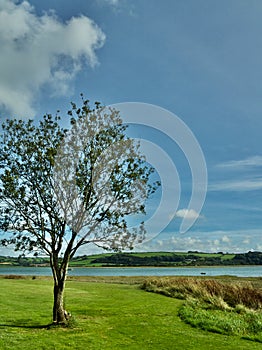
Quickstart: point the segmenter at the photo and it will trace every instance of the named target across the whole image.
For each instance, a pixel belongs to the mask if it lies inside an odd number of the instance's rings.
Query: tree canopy
[[[63,305],[63,290],[69,261],[83,245],[91,243],[104,248],[118,251],[124,248],[131,248],[146,237],[142,221],[138,227],[130,228],[127,224],[127,217],[133,214],[145,213],[145,199],[156,190],[159,183],[150,183],[150,176],[153,171],[139,151],[139,143],[127,137],[126,130],[118,111],[111,108],[101,107],[99,103],[95,103],[95,107],[91,108],[88,101],[82,97],[82,105],[79,109],[73,102],[69,112],[70,128],[65,128],[59,115],[45,115],[38,123],[33,120],[24,120],[8,119],[3,123],[0,144],[0,230],[6,232],[1,241],[4,246],[12,245],[20,252],[32,252],[36,255],[41,252],[49,256],[54,279],[54,299],[53,322],[65,322],[66,315]]]

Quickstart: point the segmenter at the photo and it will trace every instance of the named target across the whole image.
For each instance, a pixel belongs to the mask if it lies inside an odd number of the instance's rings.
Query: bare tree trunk
[[[70,316],[64,308],[64,302],[63,298],[64,294],[65,283],[67,275],[70,258],[73,256],[72,251],[73,244],[77,234],[76,232],[73,232],[70,242],[69,242],[66,250],[65,250],[63,258],[59,261],[58,254],[62,247],[62,239],[57,249],[53,248],[52,254],[50,254],[50,265],[52,270],[54,282],[54,288],[53,293],[54,293],[53,316],[53,324],[66,324],[68,321]]]
[[[53,300],[53,323],[56,324],[65,324],[68,322],[69,316],[64,307],[64,296],[65,282],[67,273],[68,265],[68,260],[64,261],[59,267],[58,260],[58,259],[53,256],[50,259],[53,276],[54,281],[53,294],[54,299]]]
[[[53,323],[56,324],[63,324],[67,323],[68,319],[67,314],[64,308],[64,302],[63,297],[64,291],[65,281],[62,280],[58,282],[59,283],[54,282],[54,287],[53,292],[54,296],[53,313]]]

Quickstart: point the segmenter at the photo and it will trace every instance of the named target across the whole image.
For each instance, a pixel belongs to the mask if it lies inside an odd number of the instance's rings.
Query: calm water
[[[203,274],[207,276],[229,275],[243,277],[258,277],[262,276],[262,266],[237,266],[235,267],[188,267],[178,268],[180,267],[172,268],[165,268],[151,267],[145,268],[141,267],[137,268],[136,267],[120,268],[73,268],[67,273],[72,276],[173,276],[199,276]],[[10,267],[0,266],[0,275],[21,275],[44,276],[51,276],[51,270],[47,267]]]

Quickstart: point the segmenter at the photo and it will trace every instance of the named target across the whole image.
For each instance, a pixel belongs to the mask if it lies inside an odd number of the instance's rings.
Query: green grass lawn
[[[258,343],[241,339],[236,336],[225,336],[196,329],[186,324],[177,316],[183,301],[170,298],[141,290],[137,284],[75,281],[68,281],[65,300],[67,308],[75,318],[72,328],[43,328],[51,322],[52,302],[52,281],[48,279],[26,279],[14,280],[0,278],[0,350],[44,349],[48,350],[71,349],[103,350],[126,349],[142,350],[151,349],[165,350],[170,349],[192,350],[205,349],[239,349],[252,350],[261,349],[262,345]]]

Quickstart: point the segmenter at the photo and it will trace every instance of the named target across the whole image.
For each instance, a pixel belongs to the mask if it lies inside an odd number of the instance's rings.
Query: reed
[[[254,287],[251,282],[239,283],[225,283],[212,279],[204,279],[181,277],[183,278],[175,277],[170,278],[150,278],[145,281],[142,286],[142,289],[152,292],[163,294],[167,296],[182,299],[195,298],[204,302],[210,304],[219,309],[231,309],[241,305],[249,309],[258,310],[262,308],[262,291],[259,289]]]

